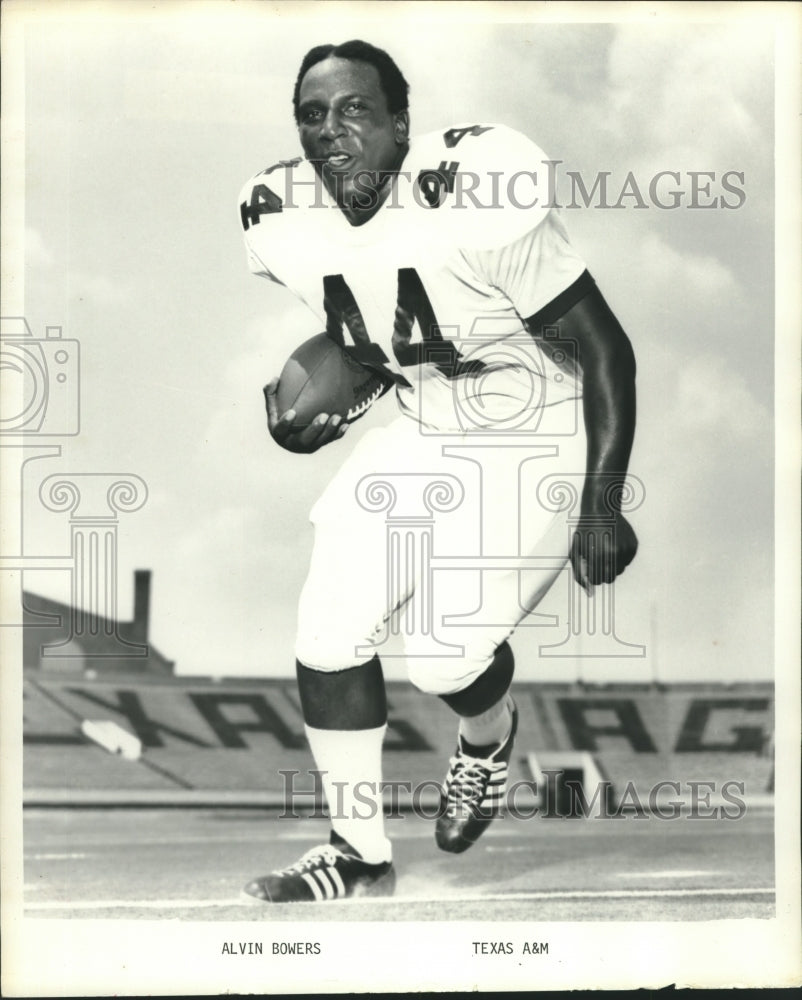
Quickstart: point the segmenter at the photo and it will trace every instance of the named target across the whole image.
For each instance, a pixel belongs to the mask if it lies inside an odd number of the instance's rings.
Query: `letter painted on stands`
[[[276,737],[284,748],[297,749],[306,746],[304,733],[292,730],[261,694],[228,692],[198,693],[189,692],[189,698],[212,729],[223,746],[229,749],[249,749],[249,744],[239,735],[243,732],[259,732],[268,733]],[[235,721],[224,713],[222,706],[245,706],[249,711],[250,719]]]
[[[211,748],[212,745],[201,739],[175,727],[155,720],[146,714],[137,693],[129,690],[117,690],[115,694],[118,702],[109,701],[81,688],[69,688],[70,693],[83,698],[101,707],[120,714],[129,722],[135,733],[145,747],[152,748],[163,747],[165,743],[159,734],[161,732],[200,748]]]
[[[656,753],[656,748],[644,725],[635,703],[631,699],[585,698],[574,699],[557,699],[557,703],[574,748],[578,750],[594,751],[599,749],[596,737],[601,736],[613,736],[625,738],[637,753]],[[585,714],[589,712],[610,712],[616,717],[618,723],[591,723]]]
[[[139,692],[121,688],[103,696],[82,688],[72,687],[67,689],[71,694],[124,718],[145,748],[162,748],[166,746],[165,737],[171,737],[202,749],[249,749],[250,745],[243,735],[249,733],[267,733],[275,737],[284,749],[303,749],[306,745],[300,708],[293,698],[287,698],[296,710],[282,713],[260,692],[176,692],[179,698],[188,698],[205,723],[210,727],[217,740],[211,742],[190,732],[154,718],[146,713]],[[404,719],[389,717],[388,722],[388,738],[384,747],[390,752],[424,752],[433,750],[432,745],[412,723]],[[26,734],[25,743],[84,746],[85,742],[82,737],[71,734]]]
[[[675,747],[676,753],[701,752],[733,752],[758,753],[762,751],[767,738],[764,726],[759,724],[750,726],[730,726],[729,731],[735,738],[729,741],[715,741],[705,742],[704,736],[713,713],[722,711],[767,712],[770,706],[769,698],[712,698],[710,699],[694,699],[690,704]]]

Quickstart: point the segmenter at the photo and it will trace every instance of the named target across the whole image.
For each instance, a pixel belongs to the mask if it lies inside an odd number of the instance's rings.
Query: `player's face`
[[[331,57],[312,67],[303,78],[299,95],[299,126],[301,142],[306,156],[320,173],[328,190],[346,213],[370,217],[380,205],[390,175],[399,169],[407,149],[408,116],[406,112],[390,113],[377,69],[370,64]]]

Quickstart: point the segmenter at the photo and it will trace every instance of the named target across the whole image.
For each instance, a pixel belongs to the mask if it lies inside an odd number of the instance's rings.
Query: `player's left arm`
[[[592,585],[612,582],[634,558],[638,545],[634,530],[621,512],[620,507],[636,425],[636,361],[630,340],[597,287],[591,289],[556,322],[560,335],[544,340],[541,330],[528,323],[529,330],[541,346],[552,352],[561,344],[576,356],[583,376],[583,411],[587,440],[586,477],[581,500],[580,520],[573,539],[570,559],[578,582],[588,591]]]

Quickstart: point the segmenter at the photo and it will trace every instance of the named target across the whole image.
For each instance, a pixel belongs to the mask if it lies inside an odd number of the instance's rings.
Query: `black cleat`
[[[516,734],[518,717],[517,710],[513,702],[511,731],[505,741],[487,758],[473,757],[465,751],[462,738],[458,737],[457,753],[450,760],[450,766],[441,795],[441,812],[437,821],[435,837],[438,848],[451,853],[460,853],[468,849],[480,836],[499,813],[508,778],[508,767]]]
[[[286,868],[252,880],[243,889],[244,894],[264,902],[319,902],[343,898],[388,896],[394,893],[396,874],[391,861],[370,865],[343,839],[332,833],[330,844],[319,845],[306,852],[298,862]]]

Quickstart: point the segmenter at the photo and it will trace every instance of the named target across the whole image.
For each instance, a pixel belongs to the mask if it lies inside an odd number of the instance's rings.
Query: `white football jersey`
[[[283,284],[308,305],[335,340],[352,347],[357,358],[382,366],[394,375],[400,409],[428,429],[447,432],[512,427],[546,407],[581,395],[580,377],[570,358],[547,357],[522,323],[565,292],[565,310],[585,292],[592,281],[581,258],[572,248],[558,210],[552,207],[552,166],[544,153],[523,135],[503,125],[465,125],[415,138],[383,205],[369,221],[357,227],[349,224],[310,163],[301,158],[279,162],[251,179],[240,194],[239,209],[251,271]]]

